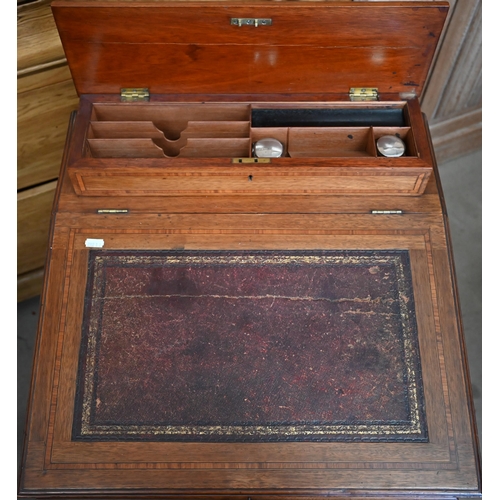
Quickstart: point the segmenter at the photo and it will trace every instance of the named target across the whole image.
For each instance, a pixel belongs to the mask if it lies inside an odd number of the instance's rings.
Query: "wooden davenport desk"
[[[57,2],[52,7],[80,99],[79,111],[72,114],[54,209],[33,375],[19,495],[24,498],[312,499],[318,497],[388,499],[453,499],[481,497],[477,438],[446,215],[429,134],[418,101],[448,9],[444,2],[296,2],[288,4],[275,2]],[[378,138],[388,135],[404,140],[405,154],[395,158],[378,153]],[[281,157],[255,157],[254,144],[265,138],[277,139],[283,148]]]

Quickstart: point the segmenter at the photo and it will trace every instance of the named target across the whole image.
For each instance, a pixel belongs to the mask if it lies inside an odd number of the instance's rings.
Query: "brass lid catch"
[[[271,159],[269,158],[256,158],[252,157],[248,158],[247,157],[243,158],[232,158],[232,163],[260,163],[271,163]]]
[[[252,26],[256,27],[263,26],[272,26],[272,18],[231,18],[231,25],[235,25],[239,27],[246,26]]]

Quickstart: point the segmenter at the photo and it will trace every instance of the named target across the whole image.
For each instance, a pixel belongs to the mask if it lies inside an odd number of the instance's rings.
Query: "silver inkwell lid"
[[[402,156],[405,152],[405,144],[403,140],[398,137],[394,135],[386,135],[381,137],[377,141],[377,149],[379,153],[383,156],[388,157],[398,157]]]
[[[255,142],[252,147],[252,155],[257,158],[277,158],[282,156],[283,152],[283,144],[279,141],[273,138],[264,138]]]

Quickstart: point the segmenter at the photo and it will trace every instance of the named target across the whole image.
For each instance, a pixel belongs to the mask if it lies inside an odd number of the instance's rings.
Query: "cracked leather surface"
[[[427,440],[425,415],[409,258],[407,251],[269,251],[263,252],[165,251],[149,252],[91,251],[75,408],[74,439],[108,440],[112,439],[218,441],[342,440]]]

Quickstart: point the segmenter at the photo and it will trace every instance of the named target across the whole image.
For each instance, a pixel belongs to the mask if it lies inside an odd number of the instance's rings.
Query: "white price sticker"
[[[85,246],[88,248],[102,248],[104,245],[104,240],[102,239],[92,239],[88,238],[85,242]]]

